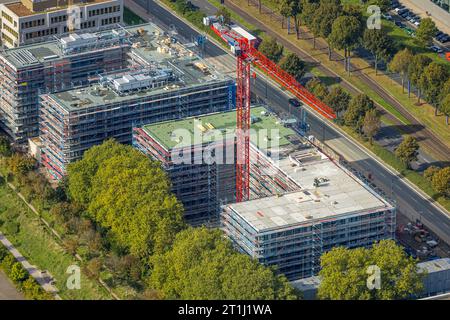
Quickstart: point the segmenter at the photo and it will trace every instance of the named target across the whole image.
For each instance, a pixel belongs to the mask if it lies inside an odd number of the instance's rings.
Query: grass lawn
[[[351,136],[356,139],[360,143],[370,150],[379,157],[379,158],[399,172],[410,181],[418,187],[428,195],[439,203],[448,211],[450,211],[450,199],[447,199],[441,196],[432,189],[431,183],[426,180],[423,176],[416,172],[412,170],[406,169],[405,165],[396,157],[393,153],[379,145],[375,144],[371,145],[369,142],[364,140],[356,133],[349,127],[343,126],[342,129]]]
[[[22,201],[12,190],[3,183],[0,183],[0,219],[5,220],[6,211],[13,211],[18,216],[14,219],[20,226],[18,233],[12,234],[7,232],[6,221],[0,228],[0,229],[23,255],[28,259],[30,263],[35,265],[42,270],[47,270],[55,277],[60,296],[64,299],[111,299],[110,295],[96,282],[89,280],[82,272],[81,277],[81,289],[77,290],[69,290],[66,286],[66,282],[69,275],[66,272],[68,266],[75,264],[80,264],[77,260],[65,252],[49,233],[45,226],[40,222],[38,218]]]
[[[138,25],[146,22],[139,16],[132,11],[127,7],[124,7],[123,18],[124,22],[128,25]]]

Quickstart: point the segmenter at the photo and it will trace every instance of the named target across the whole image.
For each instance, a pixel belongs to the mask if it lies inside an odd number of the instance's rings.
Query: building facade
[[[396,218],[396,209],[394,205],[346,169],[330,159],[305,141],[292,147],[291,153],[280,154],[278,160],[270,163],[278,169],[277,174],[271,178],[271,185],[277,186],[276,194],[243,202],[225,205],[221,214],[221,221],[223,230],[238,249],[268,266],[274,265],[291,280],[309,277],[317,274],[320,269],[320,258],[322,254],[336,246],[344,246],[350,248],[366,246],[383,239],[391,239],[395,238]],[[284,187],[288,181],[297,185],[296,190],[290,191]],[[270,171],[270,164],[265,171]],[[258,177],[257,181],[265,181]]]
[[[16,145],[26,146],[29,138],[37,137],[39,133],[39,94],[62,91],[75,87],[86,86],[89,82],[89,78],[97,74],[122,69],[128,66],[127,54],[131,45],[125,33],[122,29],[121,32],[107,31],[95,34],[72,34],[59,40],[21,47],[7,50],[0,54],[0,127],[9,135]]]
[[[31,43],[78,30],[83,30],[87,31],[111,27],[122,22],[123,12],[123,0],[74,0],[70,1],[64,0],[23,0],[19,2],[0,4],[1,18],[1,36],[2,44],[9,48]]]

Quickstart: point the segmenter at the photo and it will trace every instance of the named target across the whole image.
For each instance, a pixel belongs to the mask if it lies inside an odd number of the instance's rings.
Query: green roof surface
[[[235,131],[236,125],[236,111],[229,111],[231,112],[216,113],[198,117],[194,117],[173,121],[169,121],[153,124],[143,126],[143,130],[145,131],[168,150],[176,146],[181,147],[189,146],[194,144],[194,130],[201,135],[204,141],[209,143],[225,137],[232,137]],[[269,113],[266,108],[260,106],[251,108],[251,115],[254,120],[251,124],[251,130],[260,138],[250,140],[263,150],[266,143],[269,149],[276,138],[279,147],[290,144],[288,137],[296,134],[293,130],[284,126],[277,117]],[[184,134],[179,130],[183,130],[184,133],[189,132],[191,138],[184,143],[178,137]],[[213,134],[218,130],[221,132],[222,136]],[[260,132],[261,129],[266,129],[267,133]],[[202,131],[199,124],[206,130]]]

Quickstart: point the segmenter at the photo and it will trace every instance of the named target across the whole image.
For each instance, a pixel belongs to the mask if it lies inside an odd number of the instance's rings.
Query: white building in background
[[[49,37],[66,33],[70,30],[96,30],[100,28],[106,28],[122,22],[123,12],[123,0],[22,0],[19,2],[13,2],[0,4],[1,36],[2,44],[9,48],[42,40]]]

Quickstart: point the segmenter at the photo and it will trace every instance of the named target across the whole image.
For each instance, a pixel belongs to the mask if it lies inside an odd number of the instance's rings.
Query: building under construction
[[[131,143],[133,126],[183,118],[208,113],[231,110],[235,103],[235,85],[233,80],[218,73],[191,51],[171,38],[163,35],[154,25],[147,24],[139,27],[127,29],[131,36],[132,46],[127,54],[130,65],[140,67],[96,75],[89,86],[53,93],[41,95],[40,120],[42,151],[42,162],[58,179],[64,175],[67,164],[81,158],[84,151],[95,145],[101,144],[106,138],[113,138],[122,143]]]
[[[125,68],[129,64],[128,54],[132,45],[133,30],[129,31],[119,27],[117,29],[99,32],[95,34],[86,33],[82,34],[74,33],[53,41],[19,47],[5,50],[0,53],[0,127],[7,132],[17,145],[27,145],[27,138],[36,137],[39,133],[39,94],[62,91],[75,87],[84,86],[88,84],[89,77],[102,73]]]
[[[306,142],[302,142],[293,148],[288,154],[280,154],[276,163],[269,161],[265,171],[270,171],[270,164],[276,165],[277,172],[282,172],[283,181],[293,181],[297,187],[296,191],[287,192],[279,191],[273,195],[262,198],[226,205],[221,215],[223,229],[239,250],[246,253],[266,265],[274,265],[291,280],[316,275],[320,268],[320,255],[336,246],[354,247],[367,246],[380,239],[391,239],[395,237],[396,210],[395,206],[350,172]],[[258,177],[260,184],[265,180]]]
[[[186,220],[193,225],[203,224],[212,225],[218,225],[221,205],[234,202],[236,191],[235,185],[236,177],[236,139],[235,135],[236,119],[236,111],[212,114],[180,120],[164,122],[133,128],[133,145],[144,153],[161,162],[163,167],[169,174],[172,184],[172,190],[184,206]],[[285,134],[291,135],[292,131],[279,123],[276,117],[268,113],[264,107],[254,107],[252,111],[252,120],[251,153],[254,164],[250,175],[254,178],[251,184],[251,196],[256,198],[279,192],[293,191],[297,188],[296,184],[288,179],[284,180],[280,172],[272,171],[267,171],[267,159],[263,158],[265,148],[275,142],[282,145],[289,143]]]

